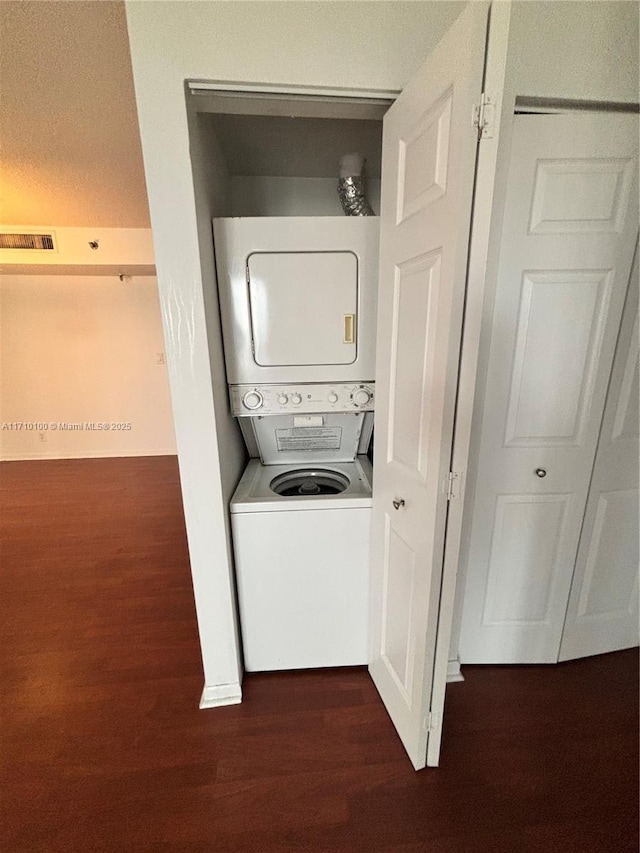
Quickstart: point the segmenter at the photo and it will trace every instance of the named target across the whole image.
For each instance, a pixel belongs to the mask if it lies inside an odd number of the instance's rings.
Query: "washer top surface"
[[[232,513],[328,509],[370,507],[372,500],[372,466],[367,456],[359,456],[352,462],[318,463],[293,463],[281,465],[262,465],[258,459],[251,459],[232,498],[230,508]]]

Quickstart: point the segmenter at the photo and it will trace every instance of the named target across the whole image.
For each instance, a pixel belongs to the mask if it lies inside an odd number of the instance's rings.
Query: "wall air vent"
[[[0,233],[0,249],[19,250],[55,250],[54,238],[54,234],[20,233]]]

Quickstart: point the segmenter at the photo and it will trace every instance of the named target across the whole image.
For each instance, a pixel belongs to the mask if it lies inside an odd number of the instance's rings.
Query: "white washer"
[[[368,657],[367,642],[372,469],[368,457],[361,456],[350,462],[301,463],[263,466],[256,458],[250,461],[230,503],[245,666],[247,671],[277,670],[366,664]],[[329,494],[333,488],[343,490]]]

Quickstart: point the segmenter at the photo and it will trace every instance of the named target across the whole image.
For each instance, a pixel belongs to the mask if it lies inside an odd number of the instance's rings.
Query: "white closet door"
[[[464,11],[386,115],[383,134],[381,236],[376,383],[377,390],[372,545],[370,673],[415,768],[425,767],[447,506],[445,485],[449,467],[477,138],[470,116],[481,92],[488,8],[485,3],[472,3]]]
[[[556,662],[609,377],[631,265],[637,230],[637,116],[590,114],[515,117],[485,396],[459,657],[465,663]]]
[[[639,645],[638,607],[639,523],[638,481],[639,477],[638,260],[637,250],[618,342],[578,553],[560,651],[560,660],[603,653]]]

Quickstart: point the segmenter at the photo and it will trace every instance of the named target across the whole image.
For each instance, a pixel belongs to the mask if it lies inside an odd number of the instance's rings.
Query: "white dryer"
[[[213,219],[213,226],[228,385],[348,382],[372,382],[375,374],[375,341],[379,224],[376,217],[259,217]]]
[[[247,671],[362,665],[367,662],[367,639],[372,470],[368,457],[361,456],[350,462],[292,463],[281,465],[262,465],[258,459],[251,460],[230,503],[244,659]]]

